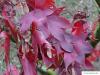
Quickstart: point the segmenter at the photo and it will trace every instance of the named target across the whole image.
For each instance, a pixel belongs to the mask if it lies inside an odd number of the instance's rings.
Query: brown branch
[[[100,0],[95,0],[99,7],[100,7]]]

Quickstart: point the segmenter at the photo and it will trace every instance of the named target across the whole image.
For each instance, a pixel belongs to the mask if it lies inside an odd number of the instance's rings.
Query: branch
[[[100,1],[99,0],[95,0],[99,7],[100,7]]]

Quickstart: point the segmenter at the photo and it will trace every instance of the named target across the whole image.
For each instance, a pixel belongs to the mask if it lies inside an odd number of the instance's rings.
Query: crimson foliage
[[[91,30],[89,26],[90,26],[87,20],[86,19],[86,14],[87,13],[79,11],[78,14],[77,12],[73,18],[73,24],[68,20],[64,17],[59,14],[63,11],[64,7],[57,8],[53,0],[26,0],[28,6],[30,11],[21,18],[19,22],[20,26],[19,30],[17,27],[8,15],[7,12],[8,14],[6,7],[4,6],[2,10],[2,15],[4,18],[5,27],[9,30],[9,32],[5,31],[0,25],[0,38],[5,38],[5,41],[3,47],[5,51],[5,60],[7,68],[6,69],[4,73],[4,75],[11,75],[9,74],[16,75],[37,75],[38,60],[39,62],[41,59],[48,69],[53,68],[57,74],[58,75],[72,75],[74,70],[75,75],[81,75],[81,69],[86,68],[84,69],[89,69],[93,70],[93,66],[91,63],[92,60],[93,62],[96,58],[96,57],[100,55],[100,52],[99,52],[93,49],[93,48],[89,42],[89,40],[87,39],[92,32],[92,38],[95,38],[93,33],[95,29]],[[22,66],[22,67],[21,74],[16,67],[17,66],[10,65],[9,55],[10,47],[10,40],[13,38],[16,44],[17,49],[18,47],[17,54],[18,52],[18,57]],[[86,55],[92,53],[94,50],[94,55],[98,55],[96,56],[90,56],[89,58],[85,57]],[[23,36],[27,35],[31,36],[28,39]],[[12,16],[12,13],[10,13],[10,16]],[[91,39],[94,40],[96,39]]]

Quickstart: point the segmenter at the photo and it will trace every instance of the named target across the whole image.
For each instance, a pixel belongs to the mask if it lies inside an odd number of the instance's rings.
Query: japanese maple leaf
[[[96,58],[97,60],[100,56],[100,42],[98,43],[97,44],[93,50],[89,57],[85,58],[89,61],[87,62],[92,62],[96,61]]]
[[[9,59],[10,46],[10,39],[8,33],[7,33],[3,31],[0,33],[0,38],[4,38],[5,40],[3,47],[4,49],[5,55],[5,59],[6,65],[8,65],[10,60]]]
[[[43,8],[41,9],[48,8],[54,6],[54,0],[26,0],[26,1],[28,5],[29,6],[31,6],[29,7],[33,9],[36,8]]]
[[[26,75],[37,75],[36,68],[36,62],[37,60],[35,54],[33,54],[32,50],[31,52],[29,48],[29,51],[25,53],[23,52],[23,48],[21,44],[18,51],[19,52],[18,55],[20,59],[21,65],[22,63],[23,70],[23,74]],[[25,48],[24,47],[24,49],[25,49]]]
[[[79,20],[75,22],[72,29],[72,34],[76,36],[78,36],[84,39],[86,39],[88,34],[89,34],[88,29],[89,31],[88,23],[86,21],[82,20]]]
[[[49,58],[49,55],[48,57],[47,53],[49,49],[52,53],[52,49],[53,47],[56,51],[57,49],[57,54],[55,53],[54,55],[56,56],[63,52],[64,52],[64,56],[63,60],[66,68],[71,64],[75,62],[76,62],[82,65],[85,63],[85,55],[86,53],[90,53],[92,49],[91,45],[84,39],[86,38],[88,33],[87,32],[86,30],[87,28],[85,24],[86,22],[84,20],[80,20],[74,23],[74,27],[72,29],[72,34],[67,33],[66,30],[67,29],[71,28],[71,25],[69,21],[63,17],[62,18],[59,14],[60,11],[59,11],[55,9],[44,8],[43,5],[45,2],[45,0],[42,2],[44,3],[39,4],[39,3],[40,0],[36,1],[38,2],[34,7],[34,9],[30,12],[22,17],[20,22],[21,26],[20,31],[24,32],[30,30],[31,30],[32,36],[32,45],[35,49],[35,51],[38,54],[39,51],[36,51],[37,50],[39,50],[35,47],[41,48],[40,50],[42,58],[44,62],[47,66],[50,65],[52,65],[49,67],[58,67],[53,65],[56,63],[54,63],[55,59],[53,57]],[[57,61],[59,60],[56,60],[57,65],[58,64]],[[40,47],[37,46],[39,45]],[[82,18],[84,18],[83,16]],[[75,68],[77,68],[76,66]],[[77,70],[79,70],[78,68]]]
[[[62,46],[66,43],[62,42],[64,41],[64,36],[65,30],[66,28],[70,28],[70,24],[68,20],[63,17],[60,16],[55,14],[51,14],[54,12],[49,9],[42,11],[44,10],[37,9],[35,10],[34,10],[31,12],[27,14],[21,19],[21,23],[22,25],[20,29],[22,32],[26,31],[31,27],[32,23],[34,23],[37,29],[36,31],[35,29],[33,36],[35,37],[34,34],[38,34],[38,36],[39,36],[38,32],[39,33],[43,34],[41,35],[45,37],[41,38],[43,37],[37,38],[36,38],[38,41],[36,42],[41,43],[39,42],[39,39],[42,39],[42,43],[44,38],[44,43],[46,43],[46,39],[51,35],[58,40],[59,40],[60,43],[63,43],[61,44],[62,48],[64,48],[65,51],[66,47],[67,49],[68,50],[71,48],[72,50],[72,47],[69,48],[67,48],[68,47],[72,45],[69,44],[67,47],[66,46]],[[66,42],[67,45],[69,43]]]
[[[86,12],[79,11],[74,15],[73,19],[73,23],[72,32],[73,35],[78,36],[84,39],[86,39],[88,37],[88,33],[89,34],[91,30],[89,22],[86,20],[87,16]]]
[[[12,34],[11,36],[13,36],[15,41],[17,42],[18,40],[17,36],[17,32],[15,24],[11,21],[7,14],[5,7],[4,6],[2,13],[3,18],[4,17],[5,26],[10,29],[10,30]]]
[[[15,65],[8,65],[6,69],[7,70],[5,70],[3,75],[19,75],[19,71],[16,67]]]

